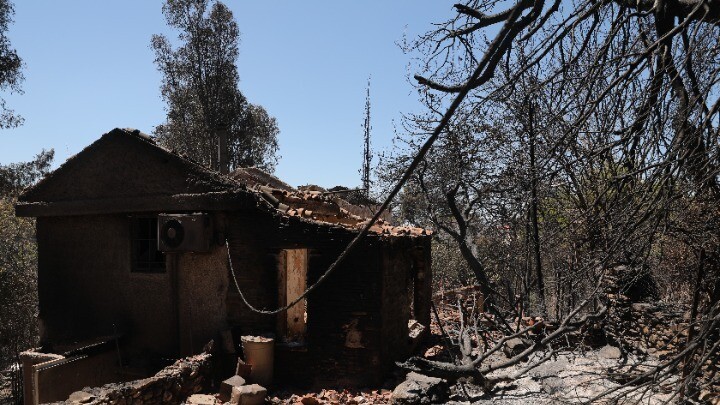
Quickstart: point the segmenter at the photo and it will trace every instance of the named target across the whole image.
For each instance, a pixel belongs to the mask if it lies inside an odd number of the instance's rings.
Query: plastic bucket
[[[272,384],[273,373],[274,351],[274,339],[270,338],[255,336],[242,336],[241,339],[243,351],[246,363],[252,366],[249,378],[250,381],[267,387]]]

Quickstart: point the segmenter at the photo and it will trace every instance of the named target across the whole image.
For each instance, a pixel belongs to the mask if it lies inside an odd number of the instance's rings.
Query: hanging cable
[[[228,240],[225,241],[228,252],[229,263],[236,288],[243,302],[248,308],[257,313],[269,315],[274,315],[285,311],[298,303],[325,281],[368,233],[370,229],[380,217],[397,195],[443,131],[459,106],[471,89],[477,87],[481,74],[487,69],[495,68],[490,63],[494,52],[487,52],[463,87],[459,91],[433,132],[423,144],[401,178],[389,194],[379,209],[356,236],[352,240],[338,257],[318,279],[314,284],[309,287],[299,296],[291,302],[284,306],[273,310],[258,309],[248,302],[237,281],[233,267]],[[498,35],[492,46],[497,47],[508,34],[507,22],[503,28],[504,32]],[[489,75],[486,79],[484,76],[482,82],[486,81],[493,75]],[[518,13],[519,8],[513,11]]]

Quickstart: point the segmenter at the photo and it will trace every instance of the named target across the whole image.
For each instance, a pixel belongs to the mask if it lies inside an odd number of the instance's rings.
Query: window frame
[[[158,250],[158,215],[135,215],[130,217],[130,251],[131,261],[130,272],[136,274],[163,274],[167,273],[167,259],[166,254]],[[147,259],[141,259],[141,244],[145,246],[148,257]],[[143,234],[142,227],[148,228],[144,231],[148,233]],[[157,260],[159,255],[160,260]]]

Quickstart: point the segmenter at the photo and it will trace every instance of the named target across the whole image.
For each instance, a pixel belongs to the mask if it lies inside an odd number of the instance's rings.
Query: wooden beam
[[[240,191],[233,191],[229,192],[215,192],[194,194],[161,195],[104,199],[80,200],[45,202],[18,202],[15,206],[16,216],[23,217],[65,216],[122,213],[153,212],[184,211],[203,211],[236,210],[253,208],[257,207],[255,198],[250,192]]]

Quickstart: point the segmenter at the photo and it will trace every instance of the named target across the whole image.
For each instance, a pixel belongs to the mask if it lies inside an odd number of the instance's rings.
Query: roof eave
[[[20,217],[43,217],[91,215],[150,212],[217,211],[223,211],[253,209],[257,208],[257,200],[248,193],[243,191],[228,191],[224,192],[213,192],[197,194],[187,194],[165,195],[103,199],[62,201],[42,202],[19,202],[15,204],[16,215]]]

